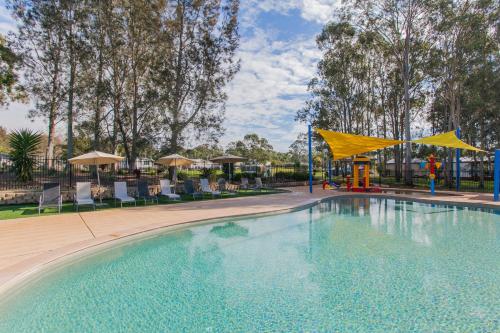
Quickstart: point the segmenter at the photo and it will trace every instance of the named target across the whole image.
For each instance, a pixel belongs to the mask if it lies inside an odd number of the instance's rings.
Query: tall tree
[[[224,91],[225,86],[233,77],[239,68],[239,62],[235,60],[235,52],[239,41],[237,16],[239,7],[239,0],[203,0],[197,1],[178,0],[169,2],[159,8],[158,16],[161,20],[158,41],[162,44],[158,47],[161,55],[157,57],[155,68],[154,84],[158,87],[167,139],[166,143],[172,153],[177,151],[184,140],[184,134],[188,128],[199,136],[204,135],[216,140],[222,133],[222,120],[226,95]]]
[[[26,96],[23,88],[19,83],[18,70],[21,63],[20,57],[11,49],[3,35],[0,35],[0,106],[5,106],[11,101],[25,100]]]
[[[28,113],[31,118],[40,117],[46,120],[48,127],[48,137],[45,155],[50,167],[51,161],[54,156],[54,141],[56,133],[56,125],[65,119],[63,106],[66,96],[66,90],[64,84],[64,34],[61,13],[57,3],[50,1],[36,1],[17,0],[9,2],[9,6],[18,22],[18,32],[10,36],[12,45],[21,58],[24,70],[27,91],[35,102],[35,108]]]

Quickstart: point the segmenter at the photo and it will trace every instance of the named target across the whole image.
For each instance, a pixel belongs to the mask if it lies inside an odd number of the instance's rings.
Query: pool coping
[[[299,204],[288,208],[252,213],[236,214],[222,217],[194,219],[173,224],[157,225],[150,225],[144,228],[127,230],[118,235],[107,235],[88,240],[73,243],[32,257],[0,270],[3,276],[0,275],[0,298],[9,298],[25,285],[43,276],[58,267],[68,264],[113,247],[175,231],[193,226],[216,223],[221,223],[225,221],[251,217],[259,217],[277,215],[303,210],[317,205],[322,202],[338,199],[353,198],[382,198],[431,204],[443,204],[452,206],[489,209],[500,214],[500,205],[483,200],[476,202],[453,201],[453,199],[465,196],[455,193],[440,192],[445,196],[431,196],[425,192],[407,190],[412,193],[425,194],[424,196],[414,196],[410,194],[371,193],[334,192],[328,193],[322,192],[322,197],[307,197]],[[385,190],[401,191],[401,189],[394,188]]]

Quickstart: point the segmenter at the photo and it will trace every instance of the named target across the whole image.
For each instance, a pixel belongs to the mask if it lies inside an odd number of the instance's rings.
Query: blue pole
[[[308,148],[309,170],[309,190],[311,194],[313,191],[313,185],[312,187],[313,181],[313,172],[312,153],[312,127],[309,123],[308,128]]]
[[[494,201],[500,201],[500,149],[496,149],[495,153],[494,170]]]
[[[329,158],[328,167],[328,172],[329,184],[333,183],[332,182],[332,162],[331,158]]]
[[[431,179],[430,184],[431,195],[435,195],[435,180],[433,179]]]
[[[459,191],[460,189],[460,180],[461,176],[460,171],[460,160],[461,150],[457,148],[456,151],[456,191]],[[461,131],[459,126],[456,130],[456,135],[459,140],[461,137]]]

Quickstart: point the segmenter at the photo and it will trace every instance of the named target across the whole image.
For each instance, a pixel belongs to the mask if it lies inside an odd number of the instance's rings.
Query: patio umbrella
[[[173,155],[168,155],[160,158],[155,162],[166,166],[174,166],[174,175],[173,180],[177,182],[177,166],[188,166],[194,163],[194,161],[178,154],[171,154]]]
[[[211,162],[213,162],[221,164],[225,163],[229,163],[229,180],[231,180],[231,164],[233,163],[242,162],[248,159],[245,159],[247,158],[236,156],[231,154],[227,154],[227,155],[220,156],[210,159]]]
[[[114,164],[123,160],[124,157],[119,156],[98,151],[94,151],[89,153],[88,153],[72,158],[68,160],[71,164],[82,165],[95,165],[97,170],[97,175],[99,194],[99,200],[102,205],[101,189],[99,173],[99,165],[108,164]]]

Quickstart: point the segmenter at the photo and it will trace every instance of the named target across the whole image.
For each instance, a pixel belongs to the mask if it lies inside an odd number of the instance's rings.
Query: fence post
[[[461,151],[458,147],[456,150],[456,191],[459,191],[460,189],[460,182],[461,176],[460,163]],[[459,126],[456,130],[456,135],[459,140],[461,137],[461,131]]]
[[[68,188],[71,188],[72,186],[72,165],[68,162],[70,161],[66,161],[67,165],[69,169],[69,184]]]
[[[330,185],[332,182],[332,162],[331,158],[329,158],[328,163],[328,179]]]
[[[495,151],[494,172],[494,201],[499,201],[500,199],[500,149],[496,149]]]
[[[309,192],[312,193],[313,191],[313,172],[312,167],[313,169],[312,156],[312,127],[309,123],[308,128],[308,148],[309,176]]]

